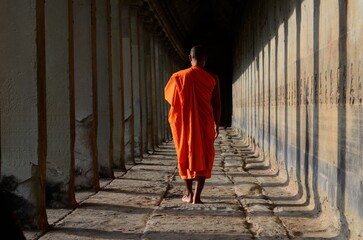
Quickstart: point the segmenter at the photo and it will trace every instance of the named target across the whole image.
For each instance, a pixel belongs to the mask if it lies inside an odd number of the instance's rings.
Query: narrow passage
[[[306,202],[303,196],[298,196],[297,189],[292,187],[287,178],[282,176],[277,168],[256,149],[252,149],[244,139],[232,129],[221,130],[220,135],[215,143],[216,155],[212,179],[207,179],[202,198],[205,204],[188,204],[181,201],[184,191],[184,185],[177,172],[177,159],[172,141],[164,143],[152,154],[147,156],[138,164],[131,167],[128,172],[105,184],[100,191],[85,198],[78,208],[61,217],[54,212],[53,217],[58,217],[52,229],[42,236],[27,238],[44,240],[53,239],[175,239],[299,239],[333,239],[337,234],[339,227],[335,225],[335,221],[329,218],[330,214],[321,214],[320,210],[311,209],[312,204]]]

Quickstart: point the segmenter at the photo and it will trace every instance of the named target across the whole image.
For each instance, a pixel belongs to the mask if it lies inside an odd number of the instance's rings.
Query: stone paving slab
[[[314,197],[307,194],[304,190],[298,189],[296,180],[287,178],[287,174],[278,168],[276,164],[268,160],[260,151],[249,145],[247,140],[241,137],[239,133],[231,129],[221,130],[220,135],[215,143],[216,153],[212,178],[207,180],[202,195],[203,204],[188,204],[181,201],[185,189],[184,182],[180,179],[177,169],[177,159],[172,141],[164,143],[152,153],[143,155],[143,159],[129,169],[127,173],[117,173],[114,180],[102,180],[101,189],[98,193],[87,192],[77,193],[77,199],[81,205],[74,210],[60,209],[51,209],[47,210],[50,221],[54,226],[50,231],[42,235],[29,231],[25,233],[28,240],[69,239],[191,239],[336,239],[344,239],[340,232],[339,219],[334,218],[337,214],[329,208],[326,202],[315,202]]]
[[[150,217],[144,232],[143,239],[254,239],[248,228],[247,223],[239,202],[236,198],[233,184],[223,172],[223,169],[217,159],[213,172],[213,177],[207,180],[207,186],[203,192],[203,198],[204,204],[196,204],[180,203],[185,190],[184,183],[178,176],[174,177],[171,183],[167,194],[159,206]]]

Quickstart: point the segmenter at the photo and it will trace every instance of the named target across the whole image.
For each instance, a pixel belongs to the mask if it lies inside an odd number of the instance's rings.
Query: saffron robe
[[[170,78],[164,90],[165,94],[165,98],[171,106],[168,117],[177,154],[178,160],[178,165],[179,173],[182,179],[193,179],[197,176],[203,176],[210,179],[214,160],[214,155],[215,125],[211,100],[213,92],[216,82],[215,78],[203,69],[197,66],[193,66],[189,68],[175,73]]]

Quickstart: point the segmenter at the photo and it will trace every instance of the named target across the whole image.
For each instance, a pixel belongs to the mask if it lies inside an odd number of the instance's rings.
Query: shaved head
[[[192,47],[190,52],[189,59],[193,67],[194,66],[198,66],[203,68],[205,66],[207,59],[207,52],[203,45],[197,45],[193,47]]]
[[[198,60],[202,60],[202,59],[207,57],[207,52],[205,48],[203,47],[205,46],[199,45],[195,45],[197,46],[192,47],[190,52],[190,56],[194,59]]]

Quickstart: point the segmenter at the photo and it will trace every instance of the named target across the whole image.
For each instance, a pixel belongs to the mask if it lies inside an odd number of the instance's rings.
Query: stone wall
[[[363,149],[363,100],[362,78],[363,70],[363,2],[358,0],[346,1],[342,0],[326,1],[295,0],[293,1],[258,1],[241,13],[241,23],[234,47],[233,93],[233,110],[232,123],[255,147],[260,147],[267,158],[278,163],[281,170],[287,170],[289,179],[299,187],[300,197],[305,197],[307,202],[313,204],[314,210],[319,211],[321,202],[326,201],[339,210],[342,227],[349,225],[351,236],[357,236],[363,232]]]

